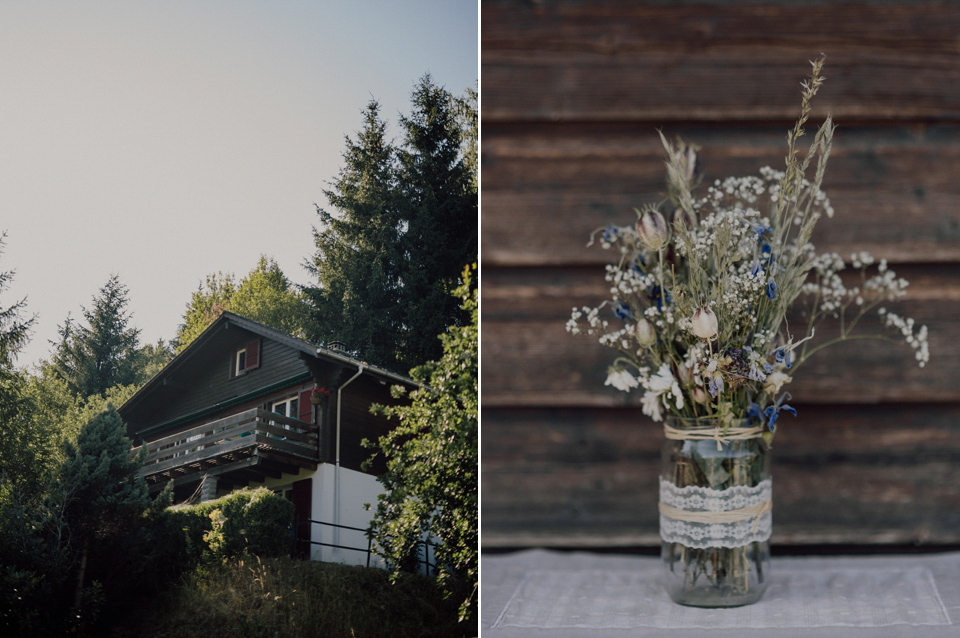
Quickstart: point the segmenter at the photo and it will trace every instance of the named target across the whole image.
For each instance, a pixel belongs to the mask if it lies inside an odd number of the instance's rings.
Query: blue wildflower
[[[672,302],[672,298],[669,292],[663,291],[660,286],[655,284],[648,286],[648,297],[651,302],[655,302],[658,310],[661,311],[663,303],[669,304]]]
[[[632,319],[633,317],[632,313],[627,305],[623,302],[619,301],[614,309],[616,316],[621,319]]]
[[[762,420],[763,418],[758,404],[754,402],[750,402],[745,415],[747,419],[752,420]]]
[[[619,231],[617,227],[611,224],[603,231],[603,239],[608,242],[612,242],[616,240],[618,235]]]
[[[773,231],[772,227],[764,226],[758,223],[751,223],[752,231],[756,232],[758,241],[762,241],[763,235],[767,233]]]
[[[767,283],[766,290],[766,294],[769,299],[773,300],[776,298],[778,291],[778,287],[773,278],[770,278]]]
[[[774,371],[774,367],[772,364],[766,363],[762,364],[763,370],[766,374],[770,374]]]
[[[762,259],[769,265],[772,266],[776,260],[772,253],[772,249],[769,244],[765,243],[761,246]]]
[[[724,383],[722,377],[717,376],[715,377],[710,377],[708,385],[708,389],[712,397],[716,398],[718,394],[724,392]]]
[[[750,272],[751,276],[755,277],[763,271],[759,261],[754,260],[753,265]]]
[[[785,363],[787,369],[791,369],[793,364],[792,348],[788,350],[785,346],[776,349],[774,353],[776,363]],[[764,364],[765,369],[770,364]],[[772,365],[771,368],[768,372],[772,371]]]
[[[775,432],[775,425],[781,410],[789,412],[796,416],[797,412],[793,407],[782,402],[793,397],[788,393],[784,393],[777,399],[776,403],[766,408],[764,412],[767,418],[767,423],[768,427],[771,432]]]

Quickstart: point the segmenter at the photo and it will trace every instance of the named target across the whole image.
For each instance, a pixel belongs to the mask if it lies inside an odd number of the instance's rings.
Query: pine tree
[[[332,189],[324,191],[334,213],[317,207],[321,226],[315,230],[316,255],[307,267],[317,278],[318,285],[304,290],[314,309],[311,338],[322,342],[339,341],[358,358],[403,372],[443,354],[436,336],[452,325],[462,325],[467,318],[451,296],[463,266],[477,260],[477,198],[474,165],[469,165],[471,131],[476,132],[476,109],[470,95],[459,101],[426,76],[418,84],[412,95],[413,113],[399,121],[404,132],[402,147],[396,150],[386,139],[386,126],[374,101],[365,110],[364,127],[355,140],[348,139],[342,168]]]
[[[130,460],[131,441],[125,436],[126,426],[112,405],[108,405],[106,410],[90,419],[80,432],[75,444],[67,440],[64,444],[65,458],[58,472],[51,498],[61,503],[64,521],[70,537],[76,539],[80,554],[75,593],[75,604],[79,605],[84,588],[88,559],[95,544],[123,534],[135,526],[150,503],[146,481],[137,474],[143,462],[143,456]]]
[[[322,343],[339,342],[354,355],[383,366],[394,367],[401,361],[396,340],[399,317],[397,305],[400,297],[400,255],[397,241],[400,225],[395,177],[395,150],[386,139],[386,124],[380,119],[378,102],[371,101],[364,112],[364,126],[355,141],[347,137],[344,164],[330,190],[323,191],[335,212],[330,212],[317,206],[321,227],[313,229],[317,253],[307,268],[317,277],[318,286],[305,288],[305,293],[314,308],[311,338]]]
[[[0,366],[12,366],[15,358],[20,349],[28,342],[31,328],[36,318],[23,319],[22,314],[26,306],[26,299],[14,303],[6,308],[0,307]],[[15,273],[12,271],[0,272],[0,293],[7,288]],[[3,247],[7,233],[1,233],[0,238],[0,254],[2,254]]]
[[[77,324],[68,316],[64,324],[58,327],[60,338],[53,359],[56,373],[67,382],[71,392],[81,397],[104,395],[111,386],[136,384],[142,381],[143,374],[138,348],[140,331],[129,326],[130,316],[126,311],[128,291],[116,275],[112,275],[94,298],[92,308],[82,310],[87,325]]]
[[[27,304],[24,299],[4,308],[0,306],[0,488],[4,480],[26,488],[36,488],[35,481],[40,475],[51,454],[49,442],[53,434],[48,427],[33,427],[30,417],[33,412],[33,405],[26,391],[26,378],[14,368],[15,358],[19,351],[28,341],[34,318],[24,319],[23,314]],[[0,272],[0,293],[7,289],[14,273],[10,271]],[[5,234],[0,234],[0,253],[3,246]]]
[[[430,76],[426,74],[415,88],[412,98],[413,114],[400,119],[404,134],[404,145],[398,154],[400,166],[398,179],[404,204],[403,217],[406,227],[400,239],[405,257],[401,300],[405,363],[411,366],[439,358],[443,353],[437,337],[450,326],[464,325],[468,319],[451,293],[460,283],[460,273],[464,266],[477,261],[477,198],[470,169],[462,157],[463,134],[458,118],[458,104],[450,93],[434,84]]]

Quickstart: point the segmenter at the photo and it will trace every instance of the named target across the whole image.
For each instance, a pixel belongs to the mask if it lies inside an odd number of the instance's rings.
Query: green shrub
[[[294,512],[292,503],[265,488],[239,490],[218,499],[190,506],[174,506],[167,509],[161,518],[162,535],[169,560],[177,563],[180,570],[189,569],[206,559],[213,558],[219,559],[250,554],[265,556],[281,556],[289,553],[291,546],[290,528]]]

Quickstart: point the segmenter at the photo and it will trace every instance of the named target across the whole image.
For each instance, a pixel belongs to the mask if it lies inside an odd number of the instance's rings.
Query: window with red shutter
[[[256,340],[246,344],[244,347],[236,352],[233,372],[234,376],[240,375],[249,370],[260,367],[260,341]]]

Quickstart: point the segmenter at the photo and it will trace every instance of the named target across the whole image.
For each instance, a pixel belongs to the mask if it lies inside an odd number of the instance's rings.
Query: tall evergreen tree
[[[369,103],[364,115],[364,128],[353,141],[348,137],[343,166],[331,189],[324,191],[334,213],[317,207],[321,225],[315,231],[316,254],[307,267],[317,278],[318,285],[304,290],[315,310],[310,337],[321,342],[340,341],[359,358],[403,372],[443,354],[436,337],[451,325],[461,325],[468,319],[451,296],[464,265],[477,261],[477,206],[476,185],[470,163],[470,130],[476,131],[476,111],[470,95],[459,101],[426,76],[417,85],[412,96],[413,113],[399,120],[404,134],[399,150],[386,140],[386,129],[376,102]],[[462,127],[467,128],[465,145]]]
[[[397,241],[401,226],[398,211],[398,194],[395,178],[395,150],[386,139],[386,125],[379,115],[379,103],[371,101],[364,112],[364,125],[354,141],[347,136],[344,163],[331,189],[323,191],[335,212],[317,207],[321,227],[313,229],[317,253],[307,267],[317,278],[318,286],[305,288],[305,293],[314,308],[311,338],[321,342],[341,342],[351,353],[380,365],[394,367],[403,360],[396,340],[399,315],[401,253]]]
[[[450,93],[434,84],[430,76],[426,74],[412,92],[413,111],[410,117],[400,118],[405,140],[399,155],[399,181],[405,205],[403,215],[406,226],[401,241],[405,258],[401,301],[406,361],[413,366],[442,356],[442,349],[437,337],[450,326],[464,325],[469,319],[452,294],[460,282],[460,274],[465,265],[475,262],[477,257],[478,206],[471,173],[462,156],[463,133],[458,118],[458,105]]]
[[[120,281],[118,275],[112,275],[94,298],[92,309],[83,309],[86,325],[77,324],[69,317],[59,329],[60,341],[55,350],[53,361],[56,373],[67,382],[71,392],[81,397],[104,394],[111,386],[135,384],[142,381],[143,374],[138,348],[140,331],[130,326],[130,317],[126,310],[128,299],[128,290]]]
[[[21,300],[5,307],[0,306],[0,490],[4,481],[10,481],[13,485],[27,488],[36,487],[35,483],[50,456],[49,442],[53,434],[48,427],[33,427],[30,417],[33,412],[33,404],[26,391],[26,378],[14,368],[16,355],[28,341],[34,318],[24,318],[26,300]],[[0,292],[6,291],[14,275],[13,271],[0,272]],[[5,234],[0,234],[0,252],[2,252]]]
[[[134,528],[150,503],[146,481],[137,474],[143,462],[143,456],[130,460],[131,441],[125,437],[126,426],[112,405],[108,405],[106,410],[90,419],[79,433],[75,444],[65,441],[65,458],[59,469],[52,494],[53,500],[61,500],[65,523],[71,537],[78,540],[77,546],[80,552],[75,591],[75,605],[79,605],[85,584],[88,559],[95,544],[123,534]]]
[[[26,299],[14,303],[6,308],[0,307],[0,366],[12,366],[18,352],[28,342],[31,328],[34,322],[35,318],[24,319],[22,315],[26,307]],[[0,292],[8,288],[14,275],[13,271],[0,272]],[[6,236],[5,232],[0,235],[0,254],[2,254]]]

